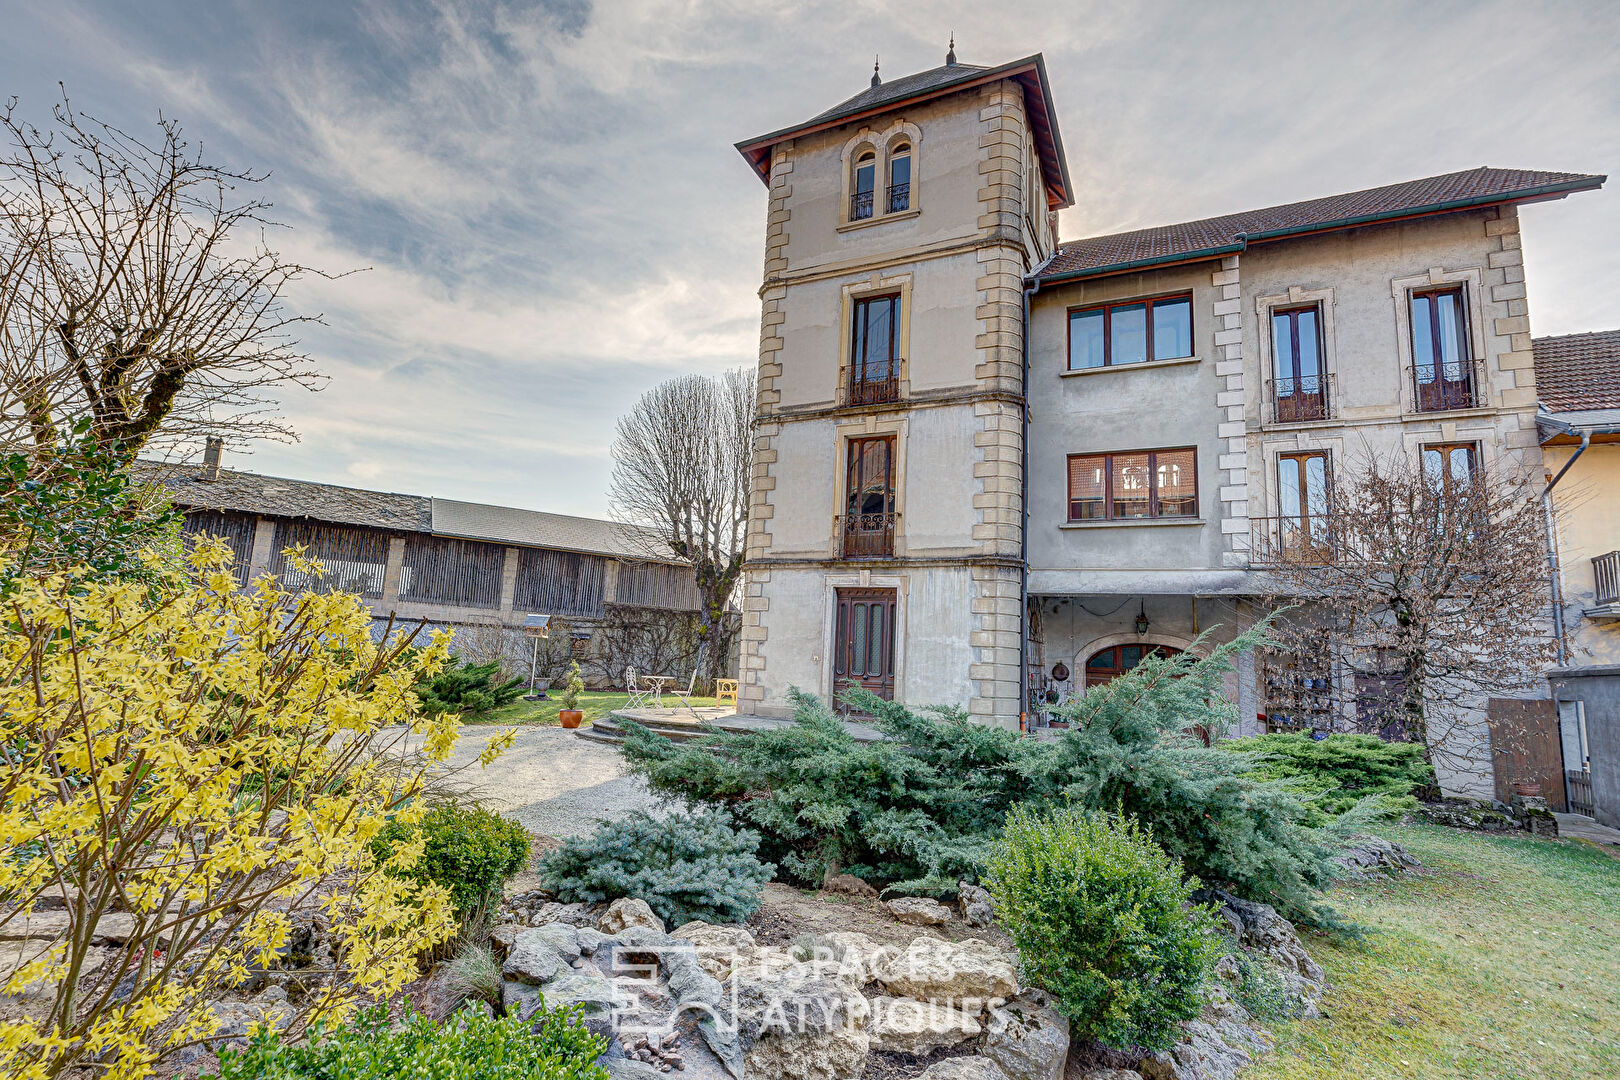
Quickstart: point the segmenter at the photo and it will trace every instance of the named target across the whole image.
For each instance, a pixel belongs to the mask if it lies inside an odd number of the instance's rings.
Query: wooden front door
[[[894,589],[838,589],[833,661],[834,693],[835,699],[847,682],[853,681],[885,700],[892,700],[894,693],[894,630],[896,594]]]

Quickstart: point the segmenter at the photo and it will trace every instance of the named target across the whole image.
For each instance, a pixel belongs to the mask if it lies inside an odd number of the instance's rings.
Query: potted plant
[[[577,661],[571,661],[561,696],[562,708],[559,712],[559,719],[562,727],[570,729],[578,728],[583,721],[583,713],[578,707],[578,700],[584,686]]]

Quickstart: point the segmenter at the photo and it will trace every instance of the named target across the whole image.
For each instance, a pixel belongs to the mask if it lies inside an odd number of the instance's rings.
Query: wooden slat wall
[[[606,559],[599,556],[529,548],[520,551],[514,597],[514,610],[533,613],[599,616],[603,608]]]
[[[246,586],[257,520],[256,515],[210,511],[191,511],[184,516],[183,533],[192,536],[207,534],[227,541],[233,556],[233,575],[239,586]]]
[[[340,526],[282,521],[276,524],[275,548],[270,561],[270,571],[282,580],[283,587],[296,591],[314,587],[321,591],[350,591],[369,599],[381,599],[388,556],[388,535],[381,531]],[[296,544],[306,545],[306,555],[320,560],[326,573],[317,583],[298,572],[287,568],[283,551]]]
[[[399,587],[400,600],[439,603],[478,608],[500,608],[502,576],[505,554],[504,545],[417,535],[406,537]]]
[[[617,580],[616,603],[623,605],[685,611],[698,610],[700,603],[692,571],[689,567],[652,563],[627,563],[620,563]]]

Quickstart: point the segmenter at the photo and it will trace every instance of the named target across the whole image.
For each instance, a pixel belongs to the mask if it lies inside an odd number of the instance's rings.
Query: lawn
[[[1241,1075],[1246,1080],[1445,1078],[1609,1080],[1620,1075],[1620,861],[1592,845],[1414,826],[1387,830],[1387,835],[1408,847],[1425,865],[1422,873],[1336,889],[1333,903],[1347,916],[1374,931],[1363,941],[1339,942],[1309,934],[1307,944],[1332,981],[1322,1020],[1274,1023],[1278,1048]]]
[[[560,691],[551,690],[546,700],[532,702],[521,699],[481,715],[463,717],[466,722],[478,723],[556,725],[561,707]],[[585,715],[583,725],[587,726],[612,711],[623,707],[628,699],[627,693],[608,691],[584,691],[579,698],[579,706]],[[716,703],[714,698],[694,697],[691,703],[697,707],[713,707]],[[667,706],[675,704],[674,699],[666,699]]]

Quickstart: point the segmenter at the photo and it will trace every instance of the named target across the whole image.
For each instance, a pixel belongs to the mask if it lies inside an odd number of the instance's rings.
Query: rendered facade
[[[1153,648],[1187,649],[1202,631],[1232,636],[1254,621],[1267,554],[1303,525],[1334,463],[1397,449],[1459,468],[1543,469],[1517,205],[1600,186],[1604,177],[1485,168],[1196,222],[1059,243],[1055,214],[1075,198],[1043,62],[1038,55],[991,68],[956,63],[873,86],[817,118],[738,145],[769,189],[760,368],[760,408],[742,640],[742,708],[767,715],[788,712],[790,687],[827,696],[849,679],[908,704],[957,704],[987,724],[1032,724],[1042,701],[1109,680]],[[1270,727],[1265,675],[1250,658],[1228,685],[1244,733]],[[1450,790],[1488,792],[1488,746],[1479,768],[1441,777]]]

